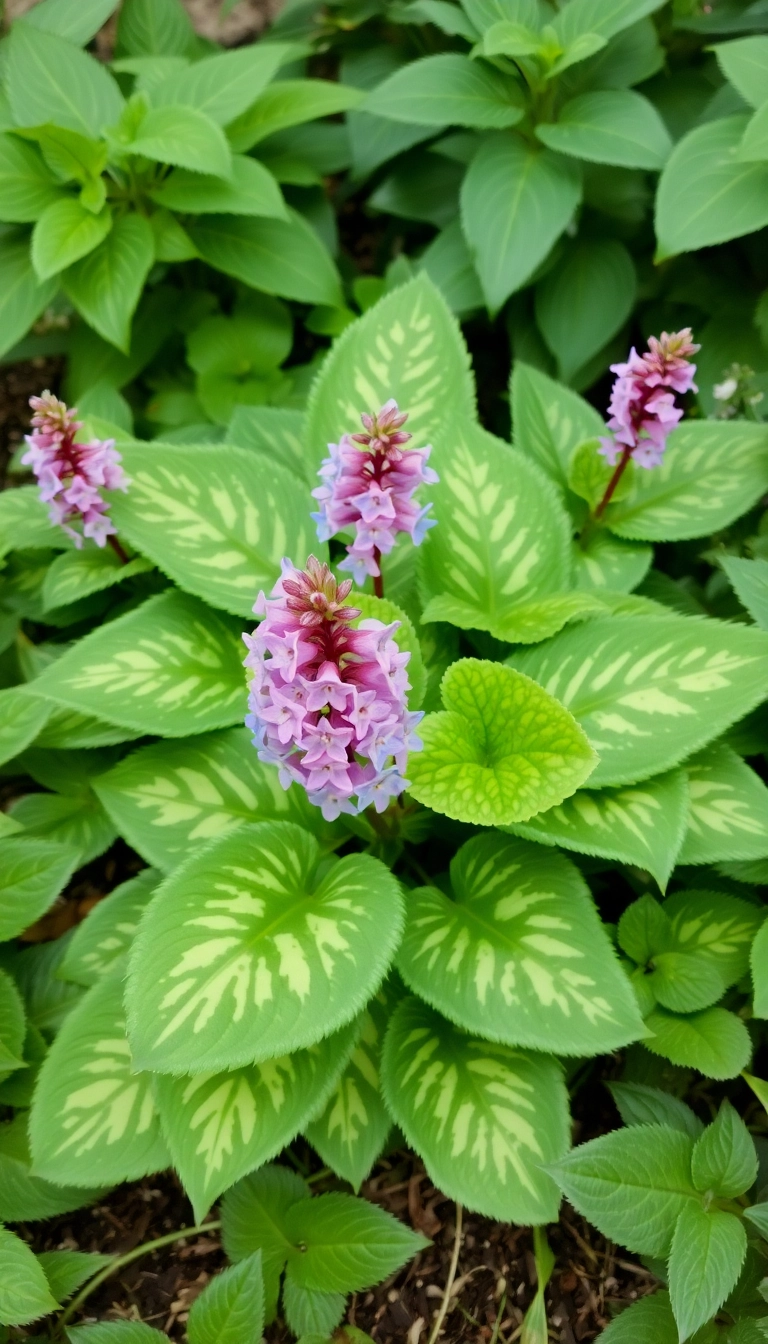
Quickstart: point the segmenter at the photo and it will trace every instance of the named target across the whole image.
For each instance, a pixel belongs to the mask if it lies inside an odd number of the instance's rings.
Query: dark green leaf
[[[698,1204],[690,1203],[680,1213],[672,1242],[669,1263],[669,1287],[672,1306],[681,1342],[687,1339],[714,1315],[733,1289],[739,1276],[747,1249],[747,1236],[743,1223],[733,1214],[713,1208],[707,1209]]]
[[[744,1194],[753,1184],[757,1176],[758,1160],[752,1137],[738,1114],[726,1099],[722,1103],[714,1121],[697,1140],[693,1149],[691,1165],[693,1182],[698,1190],[705,1194],[712,1191],[718,1198],[733,1199]]]
[[[142,291],[143,285],[154,259],[153,235],[148,220],[137,214],[127,214],[118,218],[108,236],[95,250],[71,267],[61,279],[65,292],[88,322],[107,340],[125,352],[129,349],[131,320]]]
[[[300,301],[341,306],[343,302],[338,274],[331,258],[312,227],[294,209],[288,209],[288,221],[248,218],[224,214],[207,216],[190,227],[190,234],[201,255],[210,265],[257,289]]]
[[[706,123],[691,131],[678,143],[667,162],[659,184],[656,203],[657,259],[714,245],[762,228],[768,223],[768,163],[739,161],[736,154],[747,124],[745,116],[731,116]]]
[[[540,123],[536,128],[537,137],[551,149],[581,159],[631,168],[662,169],[673,146],[669,134],[659,114],[651,103],[641,95],[629,90],[587,92],[564,104],[556,123]]]
[[[627,248],[615,239],[602,242],[583,241],[567,253],[562,263],[549,272],[536,288],[536,318],[546,342],[558,361],[560,376],[566,381],[620,329],[630,314],[635,303],[637,284],[635,268]]]
[[[80,1286],[112,1261],[113,1256],[70,1250],[55,1250],[40,1252],[37,1257],[46,1277],[51,1293],[59,1304],[64,1303]]]
[[[264,1325],[264,1287],[262,1274],[261,1253],[257,1251],[238,1264],[218,1273],[195,1301],[189,1314],[187,1329],[189,1344],[260,1344]]]
[[[57,1304],[50,1291],[42,1268],[28,1245],[8,1229],[0,1226],[0,1254],[3,1266],[3,1275],[0,1284],[0,1325],[22,1325],[38,1319],[56,1309]]]
[[[427,1239],[417,1234],[384,1210],[364,1200],[345,1194],[330,1194],[293,1203],[285,1215],[286,1234],[291,1245],[288,1255],[289,1274],[299,1286],[316,1290],[346,1292],[359,1290],[378,1282],[403,1265],[405,1261],[429,1244]]]
[[[488,67],[459,54],[446,53],[419,59],[395,72],[367,98],[364,110],[373,114],[404,122],[440,127],[451,124],[488,129],[498,129],[514,125],[522,118],[523,109],[510,98],[516,86]]]

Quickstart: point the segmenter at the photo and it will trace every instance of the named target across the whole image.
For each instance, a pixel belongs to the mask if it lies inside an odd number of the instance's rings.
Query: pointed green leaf
[[[758,109],[768,98],[768,37],[760,35],[741,38],[734,41],[716,44],[713,48],[719,65],[726,78],[749,104]]]
[[[179,737],[230,725],[243,719],[246,697],[240,641],[231,629],[208,608],[193,598],[172,590],[158,596],[85,636],[35,680],[35,693],[54,702],[140,732]]]
[[[275,179],[265,166],[256,160],[244,155],[233,155],[231,180],[178,168],[149,194],[154,201],[168,209],[184,213],[207,214],[229,214],[267,216],[282,219],[288,218],[280,189]],[[245,51],[256,51],[254,46]]]
[[[715,1209],[705,1209],[696,1203],[681,1210],[673,1237],[669,1262],[669,1283],[670,1297],[681,1344],[714,1315],[735,1286],[743,1264],[747,1248],[747,1235],[743,1224],[734,1214]]]
[[[32,234],[31,247],[32,264],[39,279],[45,280],[69,267],[101,244],[112,227],[112,216],[109,208],[96,215],[87,209],[75,197],[66,197],[48,206],[39,217]]]
[[[2,864],[0,868],[0,941],[11,939],[35,922],[52,904],[71,876],[78,862],[78,849],[42,839],[23,836],[10,836],[2,841]]]
[[[39,1253],[37,1258],[45,1274],[51,1293],[59,1304],[63,1303],[85,1282],[100,1270],[112,1262],[114,1256],[70,1250],[52,1250]]]
[[[420,727],[425,749],[411,755],[408,764],[412,795],[435,810],[459,820],[496,825],[518,822],[563,800],[591,774],[596,760],[581,730],[566,709],[524,676],[516,675],[499,664],[464,658],[451,666],[442,681],[443,711],[428,715]]]
[[[217,1274],[193,1304],[188,1318],[187,1333],[190,1344],[260,1344],[264,1325],[264,1290],[260,1251]]]
[[[307,1116],[323,1105],[353,1047],[360,1026],[355,1021],[313,1046],[236,1070],[180,1078],[160,1075],[154,1080],[162,1127],[172,1158],[199,1221],[219,1195],[246,1174],[273,1158],[296,1137]]]
[[[536,128],[536,136],[552,150],[593,162],[659,171],[664,166],[672,148],[672,141],[660,114],[649,100],[632,89],[594,91],[581,94],[564,104],[555,123],[540,123]]]
[[[120,8],[117,34],[118,48],[130,55],[184,55],[195,49],[196,35],[190,19],[181,0],[124,0]]]
[[[311,479],[305,451],[304,415],[301,411],[283,408],[263,406],[236,406],[227,430],[226,441],[244,449],[254,450],[271,459],[292,472],[306,485]]]
[[[66,294],[88,323],[105,339],[127,354],[129,349],[131,322],[147,276],[155,258],[153,233],[148,220],[137,214],[128,214],[117,218],[110,232],[97,248],[71,266],[62,277],[62,284]]]
[[[569,1121],[566,1089],[559,1064],[551,1057],[510,1048],[466,1035],[414,997],[402,1001],[392,1018],[385,1041],[382,1076],[385,1095],[392,1114],[408,1140],[423,1159],[431,1180],[450,1197],[489,1217],[514,1222],[540,1224],[556,1219],[560,1197],[546,1167],[566,1153],[569,1143]]]
[[[606,38],[612,37],[662,7],[663,0],[569,0],[560,10],[554,21],[553,26],[560,42],[568,46],[584,33],[595,33]]]
[[[514,440],[515,447],[538,462],[555,482],[563,488],[567,486],[569,468],[574,450],[581,443],[606,433],[604,422],[596,410],[576,393],[524,363],[516,361],[513,367],[510,385]]]
[[[3,237],[0,254],[0,353],[4,354],[26,335],[28,330],[54,297],[58,286],[56,278],[41,282],[31,265],[28,237],[16,238],[12,235]],[[10,498],[22,492],[20,490],[4,491],[3,504]],[[59,529],[49,528],[53,536],[57,531],[63,540],[65,534]],[[30,494],[38,495],[36,487],[29,487]],[[3,522],[7,511],[5,507],[0,512]],[[8,548],[4,537],[2,544],[4,550]]]
[[[763,909],[728,893],[695,890],[675,892],[664,904],[663,909],[669,919],[673,945],[679,950],[707,958],[716,966],[725,984],[735,983],[748,973],[750,947],[763,919]]]
[[[290,1206],[285,1217],[286,1234],[291,1244],[288,1256],[288,1275],[301,1287],[322,1291],[349,1292],[366,1288],[388,1276],[429,1243],[426,1238],[414,1232],[385,1210],[363,1199],[346,1194],[335,1193],[302,1200]]]
[[[285,1277],[282,1298],[283,1313],[288,1326],[300,1339],[302,1344],[313,1337],[321,1339],[326,1344],[328,1337],[342,1319],[346,1304],[346,1294],[309,1289],[299,1286],[288,1272]]]
[[[68,1344],[161,1344],[168,1336],[139,1321],[127,1320],[120,1320],[67,1328]]]
[[[36,147],[24,143],[19,137],[3,132],[0,136],[0,214],[4,222],[34,222],[45,208],[60,198],[62,194],[61,186],[52,175]]]
[[[79,867],[104,853],[116,838],[116,829],[91,789],[74,787],[70,794],[34,792],[16,799],[11,808],[11,816],[31,835],[40,836],[64,846],[76,856],[74,866]]]
[[[230,178],[233,158],[228,143],[220,126],[208,116],[190,106],[175,105],[150,108],[143,117],[130,143],[121,146],[124,152],[223,178]]]
[[[14,123],[22,127],[39,126],[50,122],[76,131],[90,138],[97,137],[102,129],[118,119],[124,104],[117,82],[104,65],[63,37],[47,32],[31,23],[18,21],[13,24],[9,40],[7,91]]]
[[[17,756],[35,740],[51,714],[51,705],[20,687],[11,687],[0,691],[0,762],[4,762]]]
[[[607,1084],[625,1125],[661,1124],[677,1130],[696,1140],[703,1133],[703,1124],[689,1106],[672,1094],[643,1084],[624,1082]]]
[[[250,615],[260,587],[270,590],[279,575],[281,558],[287,554],[302,564],[312,548],[324,560],[326,548],[319,546],[313,534],[306,488],[280,466],[267,463],[263,457],[229,445],[220,445],[213,456],[209,447],[165,446],[160,454],[154,445],[123,448],[123,462],[132,482],[129,493],[114,499],[111,513],[120,533],[186,590],[218,607],[238,615]]]
[[[329,253],[313,228],[297,211],[287,207],[287,219],[257,218],[223,213],[204,216],[189,226],[189,233],[201,256],[213,267],[256,289],[272,294],[306,303],[328,304],[337,308],[343,304],[338,271]]]
[[[557,358],[560,375],[568,380],[619,331],[634,307],[637,288],[637,276],[632,258],[627,248],[616,240],[608,239],[604,241],[584,241],[571,248],[560,263],[536,287],[535,310],[537,323],[550,349]]]
[[[758,1018],[768,1018],[768,920],[765,920],[755,936],[750,955],[751,969],[754,988],[754,998],[753,1011]]]
[[[768,561],[761,559],[750,560],[729,555],[720,556],[720,563],[739,599],[756,623],[762,628],[768,630]]]
[[[48,569],[43,586],[43,606],[48,610],[67,605],[99,591],[109,588],[151,568],[151,563],[138,556],[124,565],[110,547],[102,549],[95,548],[67,551],[56,557]]]
[[[690,802],[687,833],[677,860],[683,864],[699,864],[759,858],[768,855],[768,789],[756,773],[725,743],[717,743],[687,762]]]
[[[22,1056],[26,1027],[25,1008],[15,981],[5,970],[0,969],[0,1078],[4,1078],[16,1069],[25,1067]]]
[[[728,1101],[724,1100],[714,1121],[697,1140],[692,1155],[692,1178],[698,1190],[705,1194],[710,1191],[720,1198],[730,1199],[742,1195],[753,1185],[758,1173],[758,1160],[754,1142],[742,1120]]]
[[[0,1285],[0,1325],[22,1325],[38,1319],[56,1309],[58,1304],[50,1292],[44,1272],[29,1246],[19,1237],[8,1229],[0,1226],[0,1256],[3,1266],[3,1276]]]
[[[262,44],[249,44],[233,50],[210,55],[176,71],[152,88],[151,99],[153,106],[160,107],[177,104],[198,109],[223,127],[250,107],[279,69],[298,50],[289,44],[270,42]]]
[[[498,129],[514,125],[523,118],[523,108],[514,101],[515,84],[501,76],[489,66],[457,53],[442,53],[412,61],[389,76],[365,99],[364,110],[396,121],[428,125],[440,128],[450,124],[485,129]]]
[[[3,554],[14,549],[40,548],[74,552],[73,545],[62,528],[51,523],[48,514],[48,508],[40,498],[38,485],[30,485],[4,491],[0,495],[0,549]],[[52,297],[55,290],[55,281],[44,287]],[[24,256],[28,255],[28,245],[24,243]],[[4,254],[0,252],[0,266]]]
[[[286,1216],[291,1206],[309,1197],[310,1188],[298,1174],[289,1168],[275,1165],[266,1165],[242,1180],[226,1192],[222,1204],[222,1238],[228,1258],[236,1264],[255,1251],[261,1251],[265,1288],[266,1319],[270,1322],[275,1316],[280,1285],[280,1278],[290,1247],[286,1231]]]
[[[94,985],[68,1016],[41,1069],[30,1120],[30,1139],[35,1173],[51,1180],[86,1185],[99,1181],[112,1184],[135,1179],[165,1168],[170,1160],[160,1130],[150,1077],[135,1072],[125,1029],[122,977],[116,974]]]
[[[126,955],[138,926],[138,921],[161,879],[161,874],[152,868],[142,871],[138,876],[123,883],[91,909],[86,918],[76,927],[59,969],[59,976],[85,986],[94,984],[112,971],[119,960]]]
[[[644,869],[653,874],[663,891],[675,865],[685,830],[688,811],[688,793],[685,770],[676,770],[655,777],[640,785],[592,790],[582,788],[557,806],[512,827],[514,833],[543,844],[560,845],[577,852],[612,859]]]
[[[144,916],[132,953],[127,998],[134,1052],[139,1066],[169,1072],[232,1068],[311,1045],[355,1016],[381,982],[401,932],[403,912],[399,885],[382,863],[367,855],[353,854],[338,862],[321,862],[317,841],[289,822],[269,822],[243,828],[217,841],[167,879]]]
[[[519,840],[488,834],[475,837],[460,849],[451,864],[451,900],[436,887],[423,887],[409,893],[407,925],[396,965],[411,989],[465,1030],[510,1045],[581,1055],[606,1052],[645,1034],[632,991],[603,928],[586,885],[577,869],[564,857]]]
[[[764,698],[768,636],[757,630],[670,614],[659,617],[607,616],[561,632],[539,647],[517,651],[509,661],[520,671],[532,677],[569,709],[581,725],[600,758],[590,780],[592,787],[633,783],[666,770],[707,744]]]
[[[354,108],[364,96],[360,89],[336,81],[316,79],[287,79],[279,78],[261,92],[244,113],[227,126],[227,135],[234,149],[248,151],[264,139],[285,129]],[[270,42],[269,49],[273,49],[276,44]]]
[[[647,1049],[679,1066],[696,1069],[707,1077],[718,1079],[733,1079],[748,1065],[752,1052],[751,1039],[742,1019],[722,1007],[711,1007],[699,1012],[680,1015],[658,1007],[645,1018],[646,1025],[654,1034],[643,1041]]]
[[[50,1183],[32,1175],[27,1131],[29,1111],[23,1110],[18,1112],[12,1121],[0,1125],[0,1219],[12,1222],[26,1222],[49,1218],[77,1209],[98,1199],[101,1191],[97,1189]]]
[[[764,162],[741,162],[737,153],[750,117],[738,115],[709,121],[692,130],[679,141],[666,163],[658,188],[656,204],[657,259],[725,242],[764,227],[768,221],[768,165]]]

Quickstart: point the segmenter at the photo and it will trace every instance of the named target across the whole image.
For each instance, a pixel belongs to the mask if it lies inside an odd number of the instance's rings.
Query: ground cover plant
[[[764,279],[768,22],[762,5],[673,7],[636,0],[534,4],[289,5],[264,40],[227,52],[201,41],[177,3],[123,0],[109,66],[85,49],[115,5],[41,0],[4,40],[0,194],[5,358],[55,357],[56,391],[39,384],[0,499],[0,768],[0,1332],[94,1344],[150,1344],[164,1333],[137,1319],[88,1319],[89,1298],[125,1264],[183,1235],[178,1227],[120,1256],[39,1246],[36,1224],[98,1202],[115,1186],[174,1169],[200,1234],[220,1232],[227,1260],[188,1313],[190,1344],[258,1344],[267,1329],[314,1344],[376,1339],[345,1319],[348,1300],[428,1250],[428,1238],[358,1193],[380,1156],[407,1146],[455,1208],[453,1260],[424,1338],[547,1341],[546,1295],[562,1199],[648,1268],[657,1289],[605,1322],[605,1344],[750,1344],[768,1337],[768,920],[768,718],[768,459]],[[465,1213],[534,1229],[535,1295],[523,1320],[458,1321],[456,1279]],[[118,876],[87,912],[71,898],[80,874],[107,853]],[[572,1142],[585,1095],[602,1091],[611,1116]],[[355,265],[350,228],[365,245],[364,270]]]

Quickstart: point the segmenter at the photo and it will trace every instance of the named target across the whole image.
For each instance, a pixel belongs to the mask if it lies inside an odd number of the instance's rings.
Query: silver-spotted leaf
[[[687,830],[678,861],[683,864],[700,864],[761,858],[768,855],[768,789],[758,775],[726,743],[716,743],[686,763],[689,787],[690,807]]]
[[[380,985],[401,934],[403,911],[399,884],[379,860],[357,853],[340,860],[322,860],[315,838],[288,822],[267,822],[245,827],[215,842],[167,878],[144,914],[131,956],[127,998],[132,1043],[138,1066],[164,1072],[187,1073],[238,1067],[310,1046],[353,1018]]]
[[[434,1184],[448,1195],[490,1218],[526,1224],[540,1224],[556,1219],[560,1195],[546,1167],[564,1155],[570,1145],[567,1094],[560,1065],[550,1056],[510,1048],[465,1034],[416,998],[408,998],[394,1011],[385,1040],[382,1075],[384,1091],[391,1112],[413,1148],[419,1153]]]
[[[161,879],[161,873],[150,868],[141,872],[138,876],[123,883],[91,909],[86,918],[76,926],[59,969],[59,976],[85,986],[91,986],[114,969],[117,962],[127,954],[138,926],[139,919]]]

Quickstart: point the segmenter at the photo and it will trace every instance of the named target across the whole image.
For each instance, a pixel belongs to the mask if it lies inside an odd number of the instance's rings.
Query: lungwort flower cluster
[[[392,636],[399,624],[367,619],[352,627],[361,611],[344,605],[353,581],[338,583],[327,566],[310,556],[305,571],[296,570],[287,559],[270,598],[260,593],[253,611],[265,618],[251,636],[243,636],[249,650],[244,664],[252,670],[247,723],[262,762],[278,765],[283,788],[298,781],[328,821],[343,813],[357,814],[373,803],[379,813],[408,785],[403,775],[408,752],[422,747],[413,730],[424,715],[407,711],[409,653],[401,652]]]
[[[127,489],[128,481],[120,464],[121,458],[114,446],[114,440],[95,440],[86,444],[76,442],[76,436],[83,424],[75,419],[76,409],[70,409],[48,390],[31,398],[33,432],[25,438],[29,448],[21,459],[23,464],[31,466],[38,480],[41,500],[50,505],[49,514],[51,522],[62,526],[78,548],[82,546],[83,537],[91,538],[102,548],[116,530],[108,516],[109,505],[99,492],[103,489]],[[69,524],[80,519],[82,532]]]
[[[432,505],[421,507],[412,498],[420,484],[437,482],[437,474],[426,465],[431,448],[407,449],[402,446],[413,437],[402,429],[407,417],[391,399],[374,415],[360,415],[365,432],[343,436],[339,444],[329,444],[330,456],[324,460],[319,473],[325,483],[311,492],[320,503],[320,510],[312,516],[317,525],[318,540],[325,541],[344,529],[355,529],[355,539],[339,569],[351,572],[357,584],[362,585],[367,575],[380,577],[379,557],[392,551],[398,532],[407,532],[416,545],[420,544],[426,532],[437,521],[427,516]]]
[[[627,362],[612,365],[611,370],[617,374],[609,406],[610,418],[607,424],[613,435],[601,440],[600,452],[612,466],[625,454],[643,467],[651,468],[660,464],[663,458],[667,437],[681,419],[683,412],[675,403],[674,393],[683,393],[696,388],[693,380],[696,367],[688,358],[701,347],[693,343],[691,329],[686,328],[676,333],[662,333],[660,338],[650,337],[648,352],[639,356],[633,347]]]

